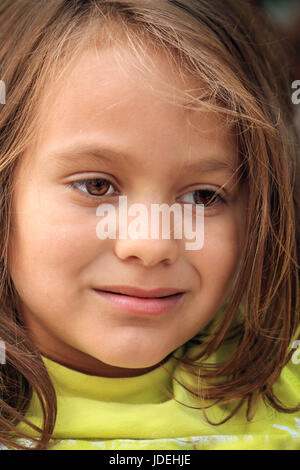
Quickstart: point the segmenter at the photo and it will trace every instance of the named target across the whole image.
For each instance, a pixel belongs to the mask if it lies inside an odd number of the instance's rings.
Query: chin
[[[107,358],[103,357],[97,357],[97,359],[109,366],[117,368],[128,369],[144,369],[153,368],[159,365],[160,362],[164,360],[164,357],[156,359],[152,357],[152,358],[148,360],[145,357],[145,360],[141,360],[141,358],[134,357],[130,357],[126,358],[123,354],[122,357],[118,358],[114,357],[114,358],[111,357]]]
[[[110,366],[118,368],[137,369],[154,367],[166,358],[172,351],[167,350],[167,351],[144,347],[144,349],[139,346],[141,345],[133,345],[129,348],[124,342],[114,348],[102,350],[95,350],[93,354],[90,353],[94,358]]]

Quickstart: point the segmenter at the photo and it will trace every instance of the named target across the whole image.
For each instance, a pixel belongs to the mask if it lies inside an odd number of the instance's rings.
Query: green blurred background
[[[254,4],[263,9],[264,12],[273,23],[278,32],[278,36],[282,41],[286,48],[287,56],[289,59],[291,64],[292,76],[291,82],[294,80],[300,80],[300,0],[251,0]],[[300,134],[300,104],[294,104],[295,108],[295,121]]]
[[[287,49],[287,54],[291,61],[294,79],[300,79],[300,0],[251,0],[253,3],[262,8],[265,13],[271,20],[278,30],[278,35],[283,41]]]

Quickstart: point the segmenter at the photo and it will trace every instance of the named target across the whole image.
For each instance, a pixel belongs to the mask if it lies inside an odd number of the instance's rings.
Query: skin
[[[220,117],[210,112],[189,111],[179,106],[179,95],[174,92],[169,101],[163,98],[166,87],[159,78],[183,90],[197,87],[197,82],[183,80],[167,61],[162,53],[148,49],[153,66],[151,72],[138,70],[129,50],[122,51],[122,62],[113,46],[104,50],[85,50],[63,78],[49,87],[52,99],[41,110],[41,119],[35,142],[27,150],[16,168],[9,259],[11,277],[22,301],[21,316],[41,353],[52,360],[84,373],[108,377],[127,377],[140,375],[156,367],[171,353],[194,336],[214,318],[230,291],[243,247],[246,195],[230,171],[224,168],[213,171],[190,170],[188,165],[207,159],[217,158],[235,169],[237,164],[237,149],[233,135],[225,127]],[[219,200],[205,210],[204,247],[196,251],[185,250],[185,239],[131,240],[100,240],[96,235],[96,209],[101,202],[117,204],[119,195],[127,195],[129,205],[135,203],[152,204],[195,203],[192,191],[208,188],[212,190],[221,188],[226,204]],[[175,287],[186,292],[180,304],[171,312],[157,316],[128,314],[100,298],[93,289],[104,285],[129,285],[149,289],[159,287]],[[110,146],[120,153],[109,162],[90,156],[86,152],[77,157],[56,155],[69,145]],[[106,178],[113,184],[106,187],[107,196],[91,200],[86,197],[87,187],[68,188],[67,183],[92,177]]]

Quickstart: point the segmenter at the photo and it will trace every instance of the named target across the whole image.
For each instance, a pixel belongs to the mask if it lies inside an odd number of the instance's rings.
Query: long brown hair
[[[1,308],[0,337],[6,344],[6,363],[0,366],[1,393],[0,400],[0,442],[10,447],[24,449],[23,445],[12,441],[11,435],[30,437],[14,428],[20,420],[30,424],[24,417],[34,389],[39,398],[44,416],[43,429],[31,426],[40,432],[40,439],[31,438],[37,443],[36,449],[46,449],[55,425],[57,410],[55,391],[41,357],[19,317],[19,298],[9,274],[9,240],[14,170],[25,149],[34,138],[40,101],[52,80],[79,55],[87,45],[119,42],[132,50],[142,63],[145,37],[168,54],[179,70],[197,79],[204,86],[197,96],[189,96],[196,106],[217,111],[235,127],[240,157],[239,176],[248,187],[249,199],[246,220],[246,237],[240,269],[222,315],[189,342],[199,345],[196,356],[178,359],[181,366],[194,375],[199,371],[207,384],[200,396],[221,403],[234,400],[237,405],[222,423],[229,419],[247,401],[247,420],[253,418],[255,397],[261,397],[279,411],[294,412],[300,407],[288,408],[274,395],[272,387],[292,355],[291,342],[296,337],[299,324],[300,196],[300,181],[298,147],[299,142],[293,122],[294,116],[286,55],[270,26],[260,13],[244,0],[143,0],[121,1],[89,0],[0,0],[0,78],[5,82],[7,91],[6,105],[1,105],[0,124],[0,153],[1,269],[0,298]],[[238,340],[237,349],[229,360],[212,366],[204,362],[230,335]],[[237,314],[242,307],[242,321],[233,327]],[[198,392],[182,382],[183,386],[196,397]]]

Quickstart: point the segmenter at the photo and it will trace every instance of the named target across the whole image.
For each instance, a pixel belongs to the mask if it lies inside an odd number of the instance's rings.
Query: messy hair
[[[0,442],[10,447],[23,449],[23,445],[12,440],[11,435],[33,439],[37,449],[47,449],[55,426],[57,402],[54,388],[39,352],[33,343],[20,317],[20,299],[9,272],[9,240],[15,167],[28,146],[33,141],[38,123],[39,107],[51,82],[55,82],[87,47],[129,47],[141,67],[145,63],[145,40],[164,52],[182,75],[198,79],[199,88],[188,91],[189,105],[193,109],[216,111],[234,128],[239,152],[238,178],[246,185],[249,194],[246,214],[246,235],[238,274],[221,316],[190,341],[198,346],[193,357],[187,353],[178,359],[180,366],[192,375],[201,375],[203,383],[201,391],[182,382],[181,385],[197,398],[199,394],[199,406],[210,424],[221,424],[230,419],[245,402],[247,420],[253,419],[257,396],[280,412],[294,412],[300,407],[287,408],[273,392],[273,386],[292,354],[291,343],[297,337],[299,327],[300,193],[299,138],[294,123],[294,110],[291,102],[289,67],[286,60],[286,53],[264,16],[245,0],[131,0],[131,1],[106,1],[106,0],[0,0],[0,77],[7,87],[6,105],[0,105],[0,212],[2,237],[0,239],[0,337],[6,344],[6,362],[0,366]],[[222,404],[232,402],[236,405],[221,423],[212,423],[200,406],[203,398]],[[229,359],[213,365],[205,362],[226,340],[236,338],[238,346]],[[43,413],[42,429],[24,418],[34,390],[38,396]],[[35,439],[15,427],[19,422],[25,422],[40,434]],[[241,322],[236,322],[237,313],[242,311]]]

